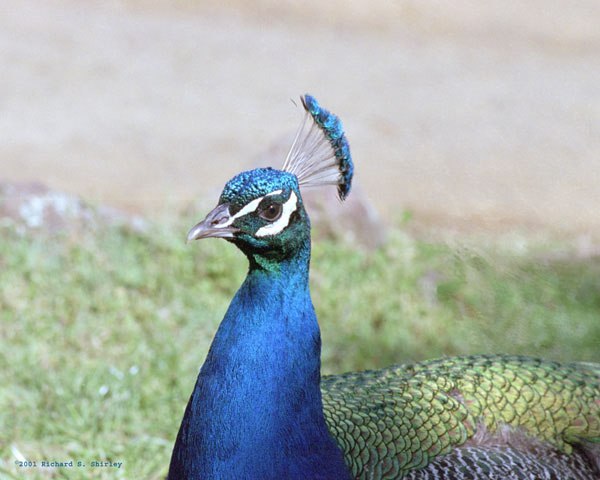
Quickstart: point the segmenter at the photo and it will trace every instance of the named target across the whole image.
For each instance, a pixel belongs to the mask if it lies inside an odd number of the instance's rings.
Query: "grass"
[[[175,436],[198,371],[216,328],[247,269],[244,257],[226,242],[211,240],[186,247],[182,240],[190,219],[156,225],[144,234],[119,227],[66,237],[35,236],[6,225],[0,228],[0,478],[140,478],[159,479],[165,476]],[[323,333],[323,369],[327,373],[376,367],[445,355],[491,352],[521,353],[557,360],[600,361],[600,259],[589,259],[584,262],[543,260],[545,252],[533,247],[517,253],[509,248],[449,246],[442,242],[418,240],[397,227],[384,247],[369,253],[343,242],[323,241],[314,245],[311,277],[313,298]],[[41,468],[41,461],[85,462],[86,468]],[[37,463],[38,468],[16,468],[14,461],[17,454]],[[122,468],[89,466],[93,460],[122,462]]]

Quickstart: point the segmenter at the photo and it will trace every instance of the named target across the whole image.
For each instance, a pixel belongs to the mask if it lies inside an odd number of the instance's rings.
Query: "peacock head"
[[[215,237],[224,238],[234,243],[250,258],[280,261],[296,254],[310,245],[310,222],[303,205],[300,189],[330,185],[337,185],[339,199],[345,199],[350,190],[353,173],[353,166],[348,145],[340,119],[322,108],[312,96],[306,95],[301,98],[306,114],[282,169],[260,168],[240,173],[227,183],[220,197],[217,207],[210,212],[206,218],[191,229],[188,235],[188,241],[197,239]]]
[[[279,260],[294,253],[310,240],[310,223],[303,205],[296,175],[270,168],[260,168],[240,173],[227,183],[220,197],[217,207],[211,211],[204,220],[192,228],[188,235],[188,240],[213,237],[225,238],[235,244],[247,255],[260,256]]]

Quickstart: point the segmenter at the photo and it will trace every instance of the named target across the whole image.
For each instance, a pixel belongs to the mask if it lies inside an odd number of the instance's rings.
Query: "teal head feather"
[[[321,107],[315,98],[307,93],[302,99],[303,106],[310,115],[321,130],[329,142],[330,147],[332,148],[335,156],[334,164],[339,171],[338,192],[340,199],[344,200],[350,191],[354,168],[351,157],[349,145],[344,133],[342,122],[339,118]]]
[[[341,120],[335,115],[320,106],[316,99],[307,93],[301,99],[306,114],[303,122],[298,130],[283,167],[283,170],[292,173],[297,176],[300,187],[307,188],[320,187],[326,185],[337,185],[339,198],[344,201],[350,191],[354,168],[350,152],[349,144],[345,135]]]

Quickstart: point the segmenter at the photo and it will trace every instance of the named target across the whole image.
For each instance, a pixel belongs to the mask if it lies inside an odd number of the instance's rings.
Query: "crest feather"
[[[285,161],[282,170],[296,175],[300,187],[312,188],[327,185],[337,185],[339,199],[344,200],[350,191],[353,172],[353,165],[348,142],[344,134],[342,123],[339,118],[321,107],[315,98],[307,94],[300,98],[306,114],[293,142]]]

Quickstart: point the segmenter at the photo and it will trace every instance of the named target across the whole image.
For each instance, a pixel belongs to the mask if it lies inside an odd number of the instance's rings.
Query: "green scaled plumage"
[[[354,477],[360,479],[403,478],[406,473],[429,466],[429,477],[424,470],[415,478],[463,478],[456,459],[469,455],[482,469],[493,468],[490,452],[494,448],[504,451],[505,458],[499,464],[514,460],[519,450],[514,447],[516,436],[525,452],[544,445],[558,457],[571,455],[588,447],[582,458],[594,457],[599,451],[593,444],[600,444],[600,366],[587,364],[562,364],[525,357],[497,355],[449,358],[387,368],[383,370],[324,377],[321,384],[325,416],[330,431],[342,449]],[[453,466],[458,468],[446,477],[439,472]],[[555,478],[591,478],[584,472],[582,477],[568,477],[566,473]],[[448,466],[448,454],[455,452],[454,463]],[[508,431],[513,431],[509,441],[504,439]],[[500,478],[531,478],[516,476]]]

